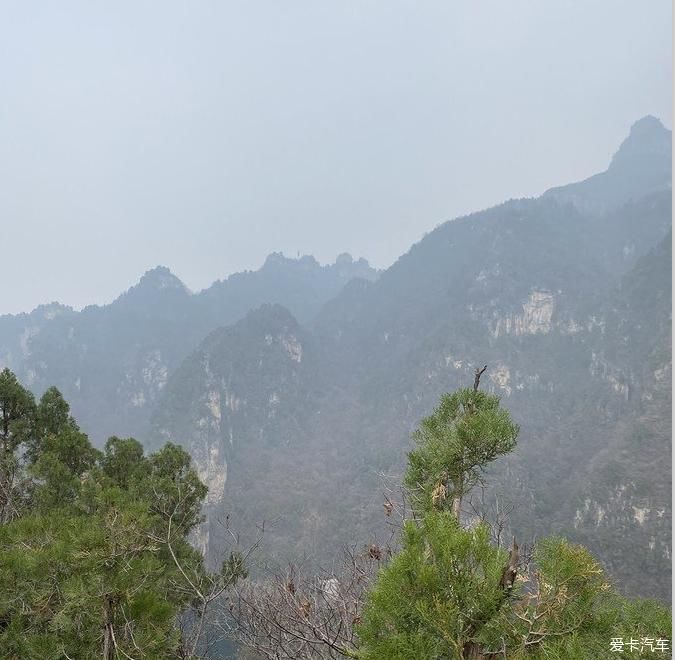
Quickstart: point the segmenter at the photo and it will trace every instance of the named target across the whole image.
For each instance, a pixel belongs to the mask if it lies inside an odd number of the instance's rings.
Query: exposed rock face
[[[671,238],[670,133],[649,117],[635,125],[606,172],[584,181],[548,191],[539,199],[516,200],[439,226],[375,280],[365,264],[343,257],[324,270],[311,257],[292,261],[273,254],[259,272],[236,275],[193,296],[163,271],[153,274],[109,307],[74,311],[62,308],[0,319],[0,359],[39,388],[54,381],[72,401],[84,427],[98,434],[137,432],[153,417],[149,445],[171,440],[188,447],[208,488],[207,521],[195,540],[216,560],[223,531],[218,521],[227,513],[244,533],[265,520],[267,552],[278,560],[306,555],[325,565],[345,542],[362,542],[381,527],[381,474],[396,484],[404,465],[411,430],[435,405],[441,392],[472,384],[475,365],[489,364],[481,386],[502,396],[522,430],[518,448],[487,476],[493,491],[515,505],[510,528],[526,541],[556,532],[590,545],[625,592],[670,598],[670,325]],[[265,302],[281,302],[287,309],[272,305],[247,313]]]
[[[312,400],[312,352],[301,328],[288,311],[279,306],[263,306],[230,328],[215,330],[184,363],[173,376],[168,386],[164,403],[154,418],[154,436],[156,445],[170,440],[188,446],[201,477],[209,488],[206,510],[207,520],[199,534],[199,542],[209,548],[214,559],[223,530],[219,523],[226,511],[241,514],[250,505],[247,501],[227,502],[225,498],[231,475],[235,478],[235,487],[254,493],[258,488],[241,480],[242,461],[252,460],[254,464],[245,468],[248,474],[269,453],[283,451],[284,443],[280,431],[295,415],[300,416]]]
[[[237,429],[211,427],[207,445],[200,434],[202,412],[196,412],[181,436],[205,470],[212,451],[225,450],[229,466],[222,502],[210,501],[211,550],[218,547],[213,521],[219,510],[236,514],[246,530],[262,520],[275,520],[267,547],[278,559],[313,553],[321,557],[346,541],[364,539],[379,526],[378,474],[401,473],[412,427],[434,407],[440,392],[471,384],[474,365],[489,363],[483,386],[503,396],[522,430],[519,448],[490,474],[496,493],[517,505],[510,524],[522,539],[558,532],[590,545],[627,592],[668,597],[670,542],[669,402],[664,393],[670,382],[669,309],[670,188],[664,185],[670,166],[661,156],[669,147],[669,135],[649,121],[635,126],[606,173],[534,200],[518,200],[441,226],[413,248],[374,283],[352,282],[305,329],[302,341],[294,328],[279,334],[269,313],[247,318],[249,342],[244,349],[237,325],[217,339],[222,358],[216,359],[211,338],[181,367],[190,372],[208,351],[211,370],[232,379],[238,373],[232,355],[246,356],[238,370],[259,369],[258,380],[236,386],[236,400],[247,401],[257,392],[258,406],[236,404]],[[176,428],[175,400],[200,401],[194,386],[181,370],[171,380],[174,396],[159,407],[164,429]],[[637,168],[647,172],[626,190],[623,177]],[[277,360],[262,359],[262,351],[274,351]],[[317,347],[306,363],[306,343]],[[234,392],[219,393],[234,402]],[[645,128],[647,144],[639,144]]]
[[[243,318],[248,311],[264,303],[283,303],[301,319],[309,318],[348,282],[355,278],[374,279],[377,275],[364,259],[353,260],[350,255],[340,255],[334,265],[321,266],[311,257],[289,259],[280,254],[271,255],[259,271],[236,274],[197,294],[191,294],[180,280],[163,266],[146,272],[138,283],[109,305],[101,307],[91,306],[79,312],[55,303],[39,307],[30,314],[0,317],[0,368],[8,366],[28,385],[38,392],[55,384],[70,401],[74,413],[99,445],[110,435],[146,436],[150,418],[164,389],[169,375],[210,331]],[[287,348],[299,362],[302,358],[301,348],[291,336]]]
[[[521,314],[508,316],[497,319],[493,332],[495,339],[502,334],[512,334],[518,336],[541,333],[545,334],[550,331],[554,308],[554,297],[550,292],[533,290],[523,304]]]
[[[668,171],[671,165],[670,133],[655,116],[646,116],[633,124],[629,134],[613,157],[610,166],[610,170],[624,169],[632,173],[646,167],[653,178],[654,187],[659,188],[668,184],[662,177]]]

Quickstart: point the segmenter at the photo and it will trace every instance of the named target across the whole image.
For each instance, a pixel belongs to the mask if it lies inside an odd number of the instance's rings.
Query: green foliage
[[[91,446],[86,435],[71,427],[67,427],[56,435],[48,435],[42,438],[40,452],[32,454],[33,461],[30,465],[29,471],[36,479],[32,490],[33,505],[36,510],[47,511],[52,508],[74,503],[80,493],[82,479],[86,472],[94,467],[101,453]]]
[[[393,659],[397,660],[462,657],[464,647],[499,609],[504,596],[498,586],[507,554],[491,545],[489,529],[482,525],[470,530],[462,530],[450,512],[428,512],[419,524],[409,521],[405,525],[401,550],[381,573],[375,587],[369,595],[359,635],[363,648],[360,656],[367,660]]]
[[[461,389],[451,394],[443,395],[434,413],[421,421],[419,429],[412,435],[418,447],[408,455],[409,461],[405,482],[419,510],[428,510],[447,498],[433,496],[439,486],[451,488],[451,497],[460,498],[476,484],[484,467],[497,457],[509,452],[515,447],[519,428],[511,420],[508,412],[499,406],[499,397],[470,389]]]
[[[524,578],[520,586],[518,597],[493,620],[483,633],[484,648],[497,651],[504,646],[508,649],[509,657],[548,660],[574,660],[578,658],[624,658],[635,657],[627,650],[623,653],[609,650],[611,638],[635,639],[646,638],[671,640],[672,631],[670,610],[655,601],[626,599],[615,592],[608,583],[600,565],[584,547],[555,537],[542,540],[536,547],[533,569]]]
[[[77,429],[77,425],[74,419],[70,415],[70,407],[59,391],[56,387],[49,387],[40,399],[37,410],[37,421],[40,435],[58,434],[68,428]]]
[[[671,611],[654,601],[630,600],[619,596],[609,585],[600,566],[585,548],[558,538],[543,539],[537,546],[532,566],[517,580],[513,593],[505,594],[499,586],[501,573],[506,561],[506,552],[491,545],[489,531],[482,524],[470,530],[461,529],[451,513],[445,511],[429,513],[418,523],[406,522],[401,550],[381,573],[368,599],[359,633],[361,646],[359,657],[365,660],[449,659],[474,657],[471,653],[504,654],[511,658],[529,658],[545,660],[576,660],[580,658],[630,658],[630,652],[610,652],[610,640],[616,637],[641,639],[641,637],[671,639]]]
[[[0,440],[3,453],[13,452],[21,443],[28,440],[34,428],[36,407],[33,395],[20,384],[15,375],[6,367],[0,374]]]
[[[229,584],[233,584],[239,580],[246,579],[248,576],[248,569],[246,568],[243,556],[239,551],[232,551],[227,558],[223,561],[220,572],[220,577],[223,582]]]
[[[7,369],[0,374],[0,409],[4,422],[0,434],[3,443],[3,478],[11,478],[13,498],[4,503],[13,508],[0,525],[0,657],[49,659],[101,657],[178,658],[182,642],[176,619],[205,591],[204,584],[226,587],[247,574],[240,555],[233,553],[223,565],[220,575],[208,576],[201,556],[187,541],[187,535],[200,521],[200,508],[207,491],[191,465],[189,455],[179,446],[168,445],[147,457],[136,439],[109,438],[103,453],[95,449],[70,416],[68,405],[55,388],[48,389],[38,404]]]
[[[144,451],[142,446],[139,442],[132,438],[123,439],[113,436],[106,441],[103,458],[101,464],[104,475],[109,479],[111,483],[122,488],[127,488],[130,482],[141,477],[147,470],[147,463],[144,458]]]
[[[0,618],[7,624],[0,633],[0,652],[3,657],[38,658],[94,657],[102,652],[105,618],[113,627],[118,648],[134,657],[155,658],[169,657],[178,649],[179,639],[173,624],[177,611],[185,602],[185,596],[178,597],[173,582],[181,577],[158,557],[157,547],[147,535],[149,524],[147,507],[142,504],[102,502],[95,517],[70,515],[64,511],[52,512],[48,515],[32,514],[0,529]]]
[[[201,520],[201,506],[208,490],[191,466],[190,456],[184,449],[168,442],[163,448],[148,458],[148,474],[135,485],[134,490],[141,497],[152,502],[152,510],[166,521],[171,521],[174,531],[187,535]]]
[[[28,445],[35,429],[35,415],[36,407],[33,395],[20,384],[12,372],[5,368],[0,374],[0,524],[18,517],[26,506],[29,484],[21,470],[20,460],[17,450],[23,445]]]
[[[543,539],[536,546],[530,562],[521,561],[515,543],[509,555],[491,543],[490,528],[484,523],[463,529],[455,506],[451,513],[446,505],[445,484],[451,484],[455,502],[476,483],[485,464],[514,448],[518,429],[495,396],[465,389],[444,397],[432,415],[424,419],[414,435],[418,447],[410,453],[406,482],[413,499],[415,517],[404,524],[400,550],[381,571],[368,597],[359,629],[359,657],[365,660],[430,660],[495,657],[573,660],[580,658],[622,657],[609,649],[612,637],[651,637],[671,640],[670,611],[655,603],[635,603],[622,598],[611,588],[597,560],[583,547],[555,537]]]

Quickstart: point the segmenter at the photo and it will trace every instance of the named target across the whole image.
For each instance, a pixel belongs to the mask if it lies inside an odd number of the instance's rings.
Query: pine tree
[[[408,468],[405,481],[417,511],[425,511],[433,508],[444,509],[451,501],[453,515],[460,522],[462,499],[477,483],[485,466],[490,462],[514,449],[519,429],[512,421],[508,412],[499,406],[499,397],[478,390],[481,375],[485,368],[477,370],[473,389],[461,389],[452,394],[444,394],[433,414],[423,419],[413,437],[417,445],[416,449],[408,454]]]
[[[232,552],[216,575],[204,568],[203,556],[188,543],[188,535],[201,520],[201,505],[207,491],[192,466],[188,453],[171,443],[148,457],[135,439],[110,438],[102,452],[95,449],[70,415],[68,405],[55,387],[47,390],[38,403],[7,369],[0,374],[0,451],[2,484],[11,495],[0,500],[0,658],[74,658],[190,658],[196,653],[208,604],[246,573],[241,556]],[[177,623],[183,613],[192,609],[195,624],[186,636]]]
[[[22,470],[22,459],[20,452],[22,446],[26,446],[33,436],[36,423],[36,405],[33,395],[20,384],[15,375],[6,367],[0,374],[0,525],[20,516],[26,504],[26,492],[28,485]]]
[[[370,591],[360,626],[358,657],[367,660],[444,660],[474,658],[517,658],[566,659],[631,657],[628,653],[610,651],[610,638],[631,635],[670,640],[670,613],[666,608],[649,601],[628,601],[614,592],[597,561],[582,547],[554,537],[538,542],[530,562],[521,561],[515,537],[510,553],[493,544],[489,527],[484,522],[462,526],[461,500],[480,479],[484,466],[514,448],[518,430],[495,396],[478,391],[481,370],[477,370],[474,387],[443,396],[435,412],[423,420],[415,434],[416,448],[411,452],[405,480],[413,505],[413,518],[404,522],[400,550],[382,570]]]

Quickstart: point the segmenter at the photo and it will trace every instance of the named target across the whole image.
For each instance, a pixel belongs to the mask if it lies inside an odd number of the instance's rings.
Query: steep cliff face
[[[227,479],[217,481],[219,503],[212,502],[210,521],[221,511],[235,512],[247,528],[257,520],[278,521],[269,532],[267,550],[278,558],[308,554],[318,561],[331,556],[342,543],[365,538],[374,530],[383,533],[380,495],[383,474],[395,483],[404,465],[411,429],[431,410],[442,392],[471,384],[475,365],[489,364],[483,387],[500,394],[522,428],[518,450],[494,468],[487,500],[495,493],[515,505],[510,527],[524,541],[557,531],[591,545],[626,592],[669,597],[670,517],[665,496],[669,491],[669,404],[665,393],[670,382],[669,290],[670,164],[670,134],[650,121],[637,124],[604,175],[534,200],[518,200],[439,226],[373,282],[350,282],[305,328],[301,345],[315,346],[309,365],[295,366],[281,343],[273,343],[286,362],[266,360],[252,388],[261,390],[260,405],[250,409],[236,432],[211,437],[207,449],[198,430],[212,402],[223,401],[224,390],[196,389],[180,370],[170,380],[174,400],[196,401],[200,407],[172,438],[186,443],[205,470],[212,452],[228,451]],[[223,374],[257,363],[255,350],[242,350],[241,340],[220,333]],[[157,438],[179,425],[167,396],[158,413]],[[201,358],[211,338],[183,364],[186,370],[202,369],[198,382],[210,383]],[[262,338],[270,320],[250,317],[249,336]],[[233,367],[232,354],[247,356],[239,367]]]
[[[573,516],[574,536],[597,550],[625,589],[638,593],[644,590],[644,582],[651,583],[660,595],[667,597],[669,587],[657,587],[660,582],[669,582],[671,563],[671,411],[672,376],[671,353],[671,292],[672,235],[668,234],[657,247],[639,260],[610,297],[606,306],[604,334],[597,333],[593,350],[592,375],[609,383],[617,395],[625,398],[626,411],[603,428],[604,445],[572,478],[568,488],[576,494],[566,515],[568,521]]]
[[[524,542],[556,531],[590,545],[627,593],[670,597],[670,246],[671,204],[670,133],[651,117],[637,123],[603,174],[550,191],[537,199],[516,200],[439,226],[377,278],[367,264],[343,255],[333,265],[321,267],[309,256],[294,261],[272,254],[260,271],[235,275],[193,295],[167,269],[157,268],[111,305],[76,311],[56,304],[40,307],[30,314],[0,318],[0,366],[9,366],[36,391],[55,383],[69,400],[84,429],[100,440],[111,434],[135,434],[151,446],[171,439],[189,448],[208,487],[207,521],[197,541],[216,559],[224,533],[223,517],[251,537],[264,520],[266,553],[276,559],[305,557],[326,565],[344,543],[386,533],[381,511],[381,487],[399,482],[413,427],[434,407],[441,392],[472,384],[474,367],[489,364],[482,386],[501,395],[522,430],[518,449],[493,468],[485,501],[496,494],[514,505],[510,527]]]
[[[264,303],[282,303],[301,319],[312,317],[323,303],[338,293],[345,283],[354,278],[374,279],[377,275],[364,259],[354,261],[349,255],[340,255],[333,265],[321,266],[311,257],[288,259],[279,254],[271,255],[259,271],[236,274],[197,294],[192,294],[167,268],[159,267],[147,272],[137,284],[109,305],[88,307],[79,312],[57,304],[39,307],[30,314],[0,317],[0,367],[8,366],[37,393],[55,384],[71,402],[74,413],[94,440],[101,444],[110,434],[146,437],[150,417],[170,375],[206,335],[216,328],[238,321],[250,310]]]
[[[264,495],[265,468],[270,457],[292,450],[289,432],[312,406],[313,393],[310,387],[316,360],[315,349],[291,314],[281,306],[263,306],[229,328],[217,330],[210,334],[174,374],[166,390],[164,402],[154,419],[154,440],[158,445],[168,440],[188,446],[203,481],[208,485],[207,522],[201,529],[198,543],[211,550],[224,530],[218,525],[224,513],[236,514],[249,506],[246,483],[241,472],[255,474],[260,481],[248,489],[250,497]],[[226,484],[229,502],[225,501]]]

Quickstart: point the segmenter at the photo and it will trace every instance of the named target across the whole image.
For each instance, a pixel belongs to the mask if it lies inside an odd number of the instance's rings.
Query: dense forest
[[[467,518],[461,504],[484,478],[486,466],[514,450],[520,430],[497,396],[479,390],[484,369],[475,371],[474,386],[443,395],[436,409],[418,425],[399,499],[386,498],[384,512],[395,530],[387,544],[368,543],[345,551],[345,563],[327,576],[305,574],[292,566],[276,576],[249,574],[249,563],[255,563],[256,545],[245,550],[235,545],[214,572],[189,539],[203,520],[200,512],[207,493],[184,449],[170,443],[148,456],[136,439],[109,437],[102,450],[95,449],[77,424],[60,392],[52,386],[37,401],[7,368],[0,373],[0,655],[11,659],[104,658],[222,658],[223,640],[233,640],[242,658],[331,658],[392,659],[632,657],[634,651],[670,652],[671,611],[654,601],[625,599],[615,591],[600,565],[584,547],[555,536],[539,540],[532,548],[505,541],[504,519],[482,510]]]

